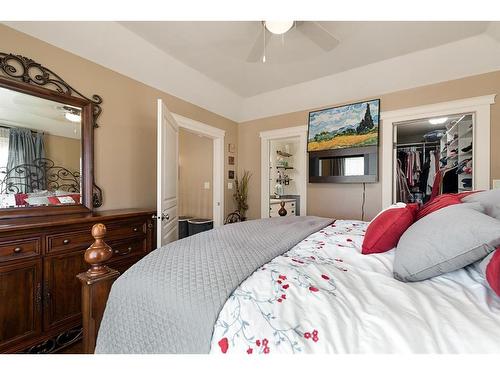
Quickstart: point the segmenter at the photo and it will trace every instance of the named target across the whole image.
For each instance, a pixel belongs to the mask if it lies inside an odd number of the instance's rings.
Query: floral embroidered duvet
[[[214,330],[211,345],[211,353],[253,355],[279,353],[423,353],[500,352],[500,299],[490,292],[474,265],[448,274],[418,283],[403,283],[394,279],[392,273],[394,250],[383,254],[361,255],[361,247],[367,223],[356,221],[337,221],[327,227],[309,236],[287,252],[258,269],[233,292],[219,314]]]

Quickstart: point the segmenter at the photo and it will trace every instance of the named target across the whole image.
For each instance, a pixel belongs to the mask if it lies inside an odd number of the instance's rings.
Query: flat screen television
[[[309,182],[351,183],[378,182],[378,144],[379,132],[380,100],[376,99],[347,105],[315,111],[309,113],[308,135],[309,169]]]

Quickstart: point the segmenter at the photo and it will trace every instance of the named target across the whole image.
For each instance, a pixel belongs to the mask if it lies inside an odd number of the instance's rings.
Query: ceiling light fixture
[[[268,31],[274,34],[280,35],[285,33],[291,29],[294,24],[294,21],[264,21],[265,26]]]
[[[448,119],[448,117],[443,117],[439,118],[429,119],[429,123],[433,125],[439,125],[445,123]]]
[[[73,122],[80,122],[81,120],[81,116],[78,114],[73,113],[69,112],[66,112],[65,114],[65,118],[70,121]]]

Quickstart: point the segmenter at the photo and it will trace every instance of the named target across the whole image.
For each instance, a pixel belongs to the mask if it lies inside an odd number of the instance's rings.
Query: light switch
[[[232,182],[228,182],[227,188],[230,190],[234,189],[233,188],[233,183]]]
[[[210,183],[208,182],[204,182],[204,189],[210,189]]]
[[[494,179],[493,182],[493,188],[496,189],[500,189],[500,180],[496,179]]]

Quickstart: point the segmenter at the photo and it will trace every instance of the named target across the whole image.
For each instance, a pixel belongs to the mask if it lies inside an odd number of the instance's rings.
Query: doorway
[[[472,113],[463,113],[406,121],[394,124],[395,153],[394,162],[394,187],[393,202],[414,203],[423,204],[439,194],[465,192],[475,190],[474,177],[474,117]]]
[[[491,123],[490,106],[495,103],[495,94],[489,95],[456,100],[390,111],[381,112],[382,127],[381,132],[381,174],[382,208],[388,207],[393,203],[395,189],[394,168],[395,151],[394,144],[396,142],[394,130],[395,125],[399,123],[422,119],[451,116],[457,114],[473,114],[474,130],[473,150],[474,155],[473,168],[474,189],[483,190],[490,189],[491,184],[490,175],[490,129]]]
[[[224,143],[225,131],[191,119],[170,112],[162,100],[158,98],[157,157],[157,243],[158,247],[178,239],[179,201],[179,182],[178,178],[179,168],[179,131],[184,130],[209,138],[212,143],[212,197],[213,227],[223,226],[224,206]]]
[[[307,126],[295,127],[275,130],[260,133],[261,141],[261,218],[284,216],[306,216],[307,208],[307,153],[306,149],[307,141]]]
[[[179,131],[179,169],[178,173],[179,187],[179,218],[195,218],[213,220],[213,141],[208,137],[180,128]]]

